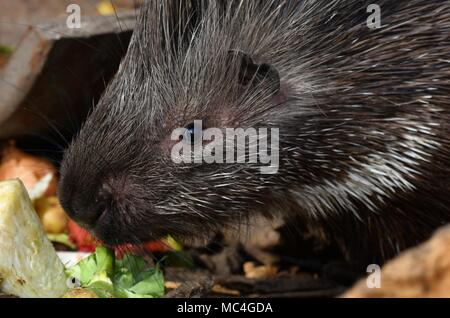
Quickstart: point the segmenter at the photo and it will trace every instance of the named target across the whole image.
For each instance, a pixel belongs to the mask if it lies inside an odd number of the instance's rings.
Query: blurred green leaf
[[[84,259],[74,266],[66,270],[67,276],[74,277],[80,281],[82,288],[87,288],[93,291],[100,297],[137,298],[150,298],[163,296],[165,291],[163,274],[159,267],[153,268],[149,268],[146,262],[143,258],[129,254],[124,255],[123,260],[115,260],[114,256],[112,251],[102,247],[98,247],[95,253]]]

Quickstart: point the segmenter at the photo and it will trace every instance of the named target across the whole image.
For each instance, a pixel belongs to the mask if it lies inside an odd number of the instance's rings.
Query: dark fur
[[[383,259],[423,240],[440,225],[450,221],[450,1],[408,0],[379,0],[383,27],[374,31],[366,27],[367,7],[372,1],[343,0],[295,1],[198,1],[148,1],[141,15],[128,52],[117,75],[69,148],[63,161],[60,193],[62,204],[72,217],[84,224],[101,239],[112,244],[150,240],[171,232],[183,237],[200,236],[228,225],[242,223],[253,213],[276,214],[299,218],[310,227],[321,229],[332,239],[338,240],[351,256],[361,259]],[[281,164],[279,174],[263,175],[251,165],[175,165],[170,158],[170,136],[173,129],[190,124],[195,119],[202,119],[207,127],[280,127]],[[229,52],[243,52],[256,65],[268,65],[278,72],[280,83],[275,83],[268,77],[260,83],[242,84],[241,55]],[[280,84],[274,95],[273,84]]]

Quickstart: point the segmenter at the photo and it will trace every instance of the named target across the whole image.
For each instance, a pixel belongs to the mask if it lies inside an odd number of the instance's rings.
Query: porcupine
[[[427,238],[436,228],[450,221],[450,2],[422,0],[379,0],[381,28],[368,27],[370,1],[347,0],[261,1],[198,1],[147,1],[143,6],[127,53],[116,75],[65,154],[62,164],[59,191],[62,204],[70,216],[108,244],[135,243],[159,238],[170,233],[182,238],[199,237],[246,220],[254,215],[279,216],[300,220],[305,227],[323,231],[329,239],[337,241],[349,258],[364,260],[383,260]],[[279,129],[279,168],[276,174],[263,174],[252,164],[175,164],[171,158],[171,149],[177,141],[171,139],[171,132],[179,126],[191,131],[194,120],[202,120],[203,127],[266,127]]]

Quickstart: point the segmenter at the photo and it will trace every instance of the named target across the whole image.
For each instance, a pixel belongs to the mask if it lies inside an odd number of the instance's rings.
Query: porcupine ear
[[[280,79],[278,71],[271,65],[266,63],[260,64],[254,63],[251,57],[243,52],[238,50],[230,50],[229,53],[232,58],[238,60],[240,64],[239,73],[239,81],[242,86],[266,84],[269,87],[273,94],[276,94],[280,89]]]

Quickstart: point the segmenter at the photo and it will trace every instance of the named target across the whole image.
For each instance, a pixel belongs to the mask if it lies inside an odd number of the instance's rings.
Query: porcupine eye
[[[202,140],[202,132],[199,128],[194,125],[194,123],[191,123],[185,127],[185,132],[183,136],[181,137],[183,140],[183,141],[192,145]]]

